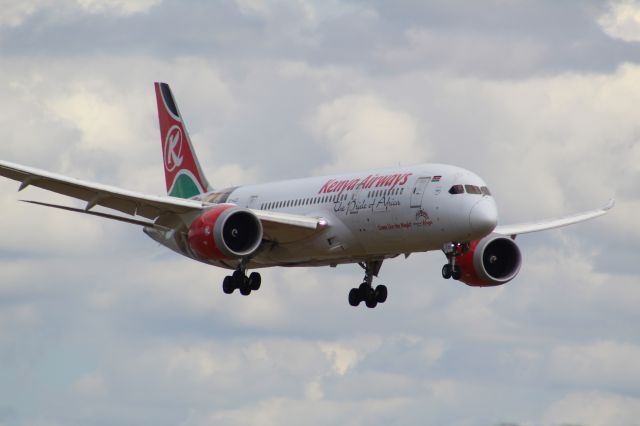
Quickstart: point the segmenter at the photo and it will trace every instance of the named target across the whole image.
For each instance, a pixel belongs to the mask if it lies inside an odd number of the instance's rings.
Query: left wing
[[[615,205],[615,201],[612,198],[606,205],[599,209],[594,210],[560,218],[541,221],[502,226],[496,227],[493,232],[499,234],[506,235],[514,237],[519,234],[528,233],[562,227],[581,222],[601,216],[605,214]]]

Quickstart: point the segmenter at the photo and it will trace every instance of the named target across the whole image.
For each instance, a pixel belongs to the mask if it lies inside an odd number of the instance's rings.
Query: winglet
[[[608,202],[602,209],[602,210],[607,211],[611,209],[615,206],[615,199],[613,198],[611,198]]]

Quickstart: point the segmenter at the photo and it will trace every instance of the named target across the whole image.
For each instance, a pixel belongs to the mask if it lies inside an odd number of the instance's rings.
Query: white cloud
[[[267,17],[270,15],[271,10],[267,1],[268,0],[235,0],[241,13],[248,15],[252,15],[256,16]]]
[[[545,417],[547,424],[582,424],[591,426],[634,425],[640,417],[640,400],[636,398],[601,392],[577,392],[569,394],[551,405]]]
[[[399,163],[413,164],[424,160],[430,151],[426,141],[419,139],[418,125],[410,114],[389,107],[379,96],[370,94],[344,96],[320,106],[311,121],[311,127],[321,143],[326,144],[333,157],[333,162],[322,167],[318,172],[323,173],[337,172],[395,165]]]
[[[640,365],[637,361],[640,357],[640,346],[612,341],[598,341],[594,343],[558,345],[552,352],[550,362],[554,377],[572,383],[589,386],[606,386],[618,389],[633,389],[640,380]]]
[[[0,9],[0,28],[5,27],[11,28],[20,26],[28,17],[45,7],[50,7],[54,2],[50,0],[26,0],[24,1],[11,1],[4,3]]]
[[[160,3],[163,0],[76,0],[79,5],[86,11],[93,14],[111,14],[121,16],[128,16],[133,14],[147,12],[153,7]]]
[[[333,362],[333,367],[336,373],[341,376],[347,373],[347,371],[354,367],[357,363],[358,359],[358,354],[356,350],[335,344],[325,343],[320,345],[321,349],[325,354],[329,360]]]
[[[27,19],[36,14],[46,14],[48,18],[60,19],[64,17],[68,17],[78,13],[100,14],[102,15],[124,17],[140,13],[148,12],[151,8],[159,4],[163,0],[23,0],[19,1],[9,0],[2,4],[0,11],[0,28],[14,28],[23,25]]]
[[[598,22],[607,35],[613,38],[620,39],[629,42],[636,42],[640,41],[640,2],[633,0],[609,0],[609,10],[598,19]]]

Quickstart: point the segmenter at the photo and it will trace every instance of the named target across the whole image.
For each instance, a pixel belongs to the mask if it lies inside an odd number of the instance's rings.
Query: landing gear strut
[[[256,272],[252,272],[247,278],[246,271],[246,266],[243,261],[235,272],[231,275],[225,277],[222,286],[224,294],[232,294],[237,288],[243,296],[248,296],[253,291],[257,291],[261,285],[261,275]]]
[[[380,269],[383,261],[369,261],[360,263],[359,264],[365,271],[365,276],[363,281],[358,288],[351,288],[348,298],[350,306],[358,306],[363,300],[368,308],[375,308],[378,303],[383,303],[386,301],[388,293],[386,285],[379,285],[373,288],[372,283],[373,277],[378,275]]]
[[[469,251],[469,243],[464,243],[452,242],[444,245],[443,249],[442,249],[448,260],[448,263],[443,266],[442,271],[442,275],[444,279],[452,278],[459,281],[462,277],[462,270],[456,262],[456,258]]]

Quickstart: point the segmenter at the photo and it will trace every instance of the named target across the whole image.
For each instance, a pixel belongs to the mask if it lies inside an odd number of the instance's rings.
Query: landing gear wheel
[[[348,300],[351,306],[357,306],[362,302],[364,302],[368,308],[375,308],[379,303],[383,303],[386,301],[388,292],[386,286],[382,285],[379,285],[374,289],[372,285],[373,278],[378,276],[378,273],[382,264],[382,260],[371,260],[358,263],[365,271],[365,276],[361,284],[356,288],[352,288],[349,293]]]
[[[249,276],[248,281],[249,279],[249,286],[252,291],[254,291],[259,290],[259,289],[261,285],[261,276],[260,274],[256,272],[252,272]]]
[[[378,303],[376,299],[376,297],[375,292],[371,291],[371,292],[367,297],[365,301],[367,307],[372,309],[376,307]]]
[[[237,270],[233,272],[232,277],[237,286],[240,287],[243,282],[245,278],[245,276],[243,272],[239,270]]]
[[[449,279],[451,278],[453,273],[452,266],[449,264],[445,264],[442,268],[442,275],[444,279]]]
[[[462,277],[462,270],[459,265],[455,265],[453,268],[452,275],[451,275],[454,280],[460,280]]]
[[[384,303],[387,299],[388,291],[386,286],[384,285],[378,285],[375,289],[375,296],[377,303]]]
[[[223,281],[222,287],[225,294],[232,294],[236,288],[233,277],[229,276],[226,276]]]
[[[245,278],[243,283],[239,286],[240,292],[243,296],[247,296],[251,293],[251,289],[249,281],[247,278]]]
[[[348,298],[348,300],[350,305],[355,307],[359,305],[362,300],[360,291],[356,288],[352,288],[349,293]]]

